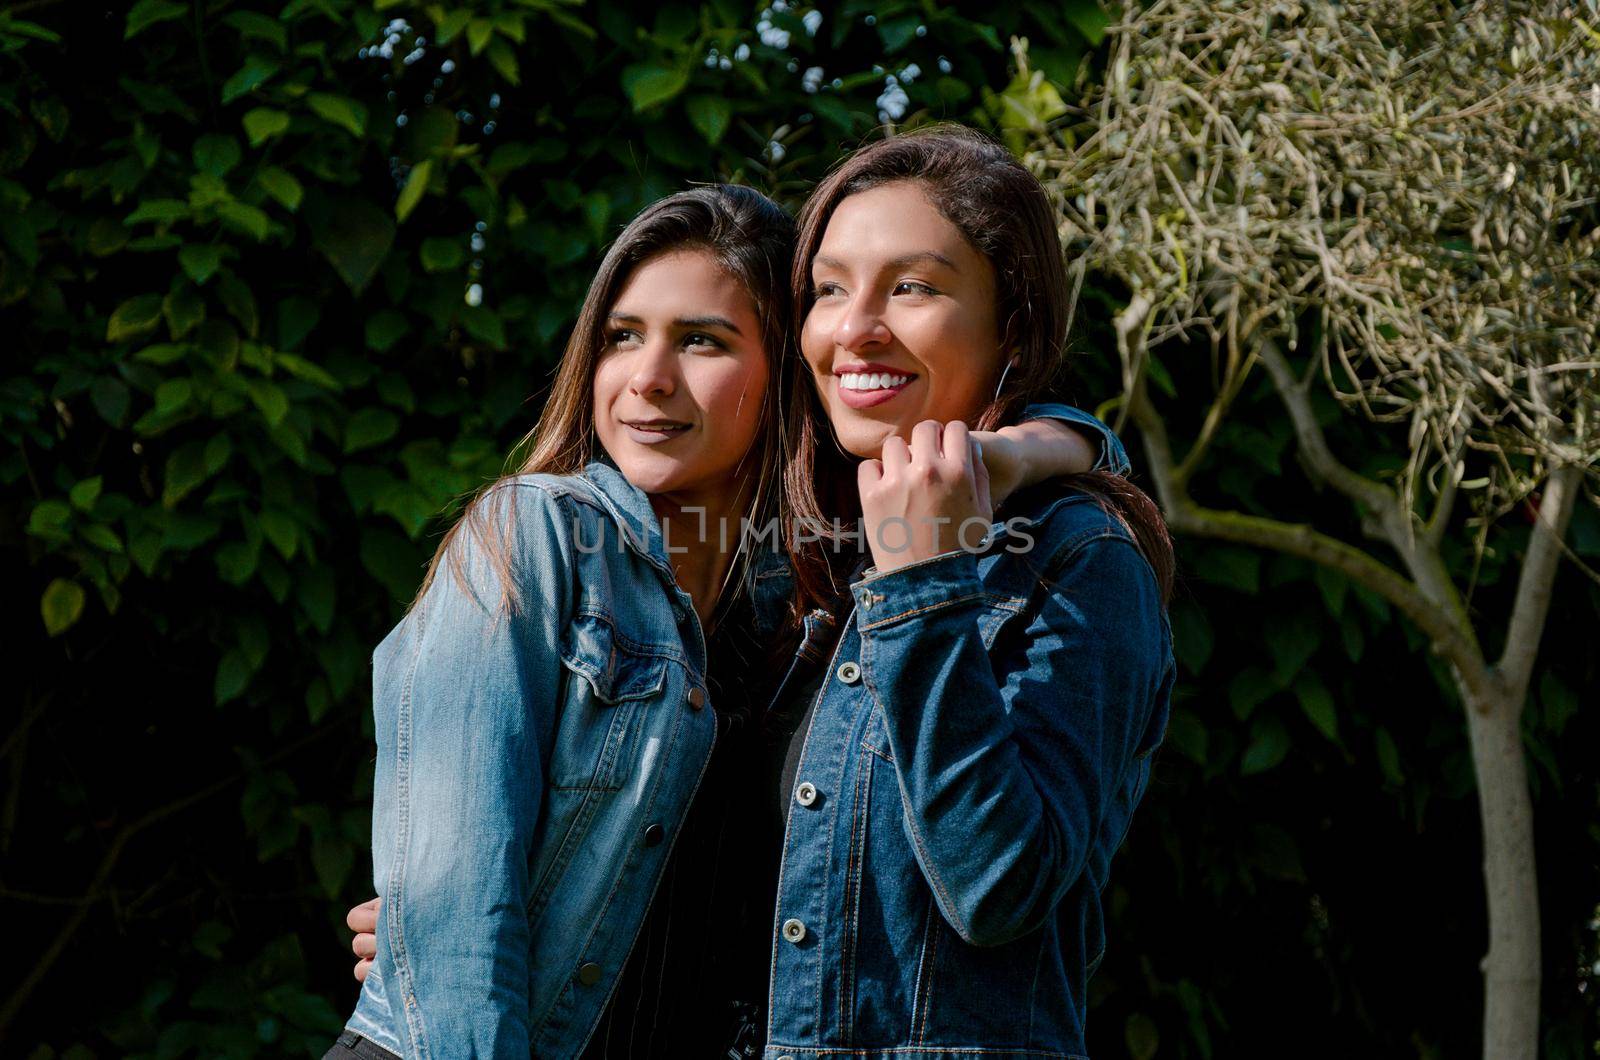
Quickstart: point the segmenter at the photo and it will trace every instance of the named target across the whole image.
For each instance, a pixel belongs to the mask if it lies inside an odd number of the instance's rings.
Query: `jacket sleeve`
[[[561,687],[557,616],[570,612],[567,534],[551,497],[538,487],[506,482],[485,494],[442,558],[424,600],[403,621],[416,623],[401,651],[375,654],[374,695],[380,758],[375,785],[374,870],[382,897],[375,968],[383,978],[392,1024],[406,1057],[430,1060],[530,1055],[529,863],[544,787],[543,760]],[[509,570],[492,559],[491,542],[511,561]],[[502,595],[509,584],[516,592],[513,604]]]
[[[964,940],[976,945],[999,945],[1042,925],[1083,871],[1107,810],[1135,756],[1152,748],[1165,720],[1154,709],[1169,687],[1171,659],[1167,628],[1153,572],[1129,539],[1108,529],[1071,540],[1045,570],[1043,596],[1016,647],[996,664],[984,646],[976,619],[986,599],[973,554],[958,550],[854,583],[863,679],[884,719],[905,810],[904,823],[919,865],[943,915]]]
[[[1025,408],[1019,418],[1019,422],[1041,419],[1057,419],[1100,439],[1101,445],[1098,459],[1092,470],[1105,470],[1124,477],[1129,474],[1131,466],[1123,443],[1109,425],[1082,409],[1059,403],[1034,403]]]

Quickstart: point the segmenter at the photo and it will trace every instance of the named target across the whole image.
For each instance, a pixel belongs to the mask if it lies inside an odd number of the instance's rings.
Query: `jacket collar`
[[[606,507],[621,530],[629,547],[660,570],[671,584],[675,584],[675,577],[668,559],[660,522],[651,505],[648,495],[626,479],[611,458],[602,451],[600,456],[583,468],[582,477],[592,487],[599,501]]]

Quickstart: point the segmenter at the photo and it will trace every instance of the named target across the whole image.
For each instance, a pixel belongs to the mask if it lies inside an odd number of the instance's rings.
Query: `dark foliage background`
[[[556,1],[144,0],[130,6],[23,0],[0,12],[0,539],[13,590],[6,595],[14,682],[0,730],[0,902],[5,928],[0,1051],[42,1057],[320,1055],[353,1000],[342,910],[370,893],[368,656],[410,595],[457,498],[500,469],[506,450],[538,415],[540,392],[601,248],[642,204],[691,180],[740,179],[794,204],[833,159],[884,121],[951,117],[1005,132],[1038,108],[1007,103],[1056,89],[1012,77],[1007,40],[1027,35],[1033,64],[1067,94],[1081,59],[1090,74],[1106,17],[1088,0],[1006,5],[881,0],[810,6]],[[1185,584],[1173,615],[1185,680],[1166,749],[1112,887],[1111,950],[1095,981],[1090,1045],[1098,1056],[1468,1056],[1476,1050],[1483,919],[1473,781],[1458,709],[1416,633],[1362,591],[1284,558],[1184,542]],[[1526,726],[1539,815],[1548,1055],[1573,1058],[1595,1052],[1600,853],[1595,584],[1571,574],[1560,582]],[[1343,509],[1300,485],[1287,420],[1263,389],[1214,448],[1230,503],[1337,526]],[[1514,519],[1494,531],[1472,604],[1497,614],[1527,529]],[[1115,392],[1108,337],[1089,321],[1076,398],[1089,406]],[[1404,441],[1350,425],[1336,438],[1349,459],[1372,470],[1399,464]],[[1581,506],[1571,542],[1580,556],[1600,557],[1600,517]]]

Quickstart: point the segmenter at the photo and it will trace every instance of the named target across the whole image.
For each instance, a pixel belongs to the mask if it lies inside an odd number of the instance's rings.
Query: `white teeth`
[[[907,375],[897,375],[881,373],[847,373],[840,377],[840,388],[863,391],[893,388],[907,383],[911,377]]]

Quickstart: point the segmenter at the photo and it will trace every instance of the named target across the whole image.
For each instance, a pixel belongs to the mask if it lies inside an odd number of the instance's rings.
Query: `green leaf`
[[[30,535],[50,539],[66,539],[66,526],[71,518],[71,510],[66,502],[56,499],[42,501],[36,505],[30,513],[28,531]]]
[[[313,112],[326,121],[345,129],[358,139],[365,135],[367,111],[364,105],[350,98],[326,93],[313,92],[306,95],[306,102]]]
[[[470,54],[474,56],[479,55],[488,45],[493,35],[494,29],[493,25],[488,19],[474,18],[467,24],[467,37]]]
[[[399,418],[393,413],[384,409],[370,407],[359,410],[350,418],[345,431],[344,452],[348,454],[384,443],[396,435],[399,428]]]
[[[181,446],[168,457],[163,480],[162,505],[168,509],[175,507],[181,500],[209,477],[204,456],[204,447],[198,440]]]
[[[450,12],[436,21],[434,38],[440,46],[447,44],[468,25],[472,18],[472,10],[465,8],[461,8]]]
[[[431,177],[433,163],[430,158],[416,164],[409,173],[406,182],[396,201],[395,214],[398,221],[404,222],[415,208],[427,190],[428,184]]]
[[[270,217],[258,207],[235,201],[219,203],[216,207],[217,215],[227,227],[249,236],[258,241],[263,241],[270,235],[272,224]]]
[[[221,706],[242,694],[248,686],[251,676],[251,671],[243,653],[236,648],[226,652],[219,662],[214,681],[214,697],[216,705]]]
[[[1070,0],[1063,12],[1068,20],[1083,36],[1091,46],[1098,46],[1105,37],[1107,28],[1111,25],[1111,18],[1102,8],[1097,0]]]
[[[251,91],[275,75],[281,68],[281,62],[263,56],[251,54],[246,60],[243,66],[224,83],[221,92],[221,102],[226,105]]]
[[[1124,1039],[1129,1057],[1133,1060],[1152,1060],[1157,1054],[1160,1042],[1160,1035],[1156,1023],[1149,1017],[1141,1013],[1132,1013],[1125,1022]]]
[[[344,389],[340,381],[324,369],[300,356],[291,353],[279,352],[275,354],[275,361],[295,377],[305,380],[325,389],[336,392]]]
[[[282,389],[270,381],[261,379],[251,379],[247,385],[250,398],[262,414],[269,426],[276,426],[283,421],[289,411],[289,402]]]
[[[189,379],[180,378],[162,382],[157,388],[155,394],[155,412],[164,416],[182,410],[193,400],[193,385]]]
[[[313,840],[311,855],[313,866],[324,892],[330,900],[339,897],[355,864],[356,855],[353,846],[341,837],[318,837]]]
[[[162,312],[167,322],[171,338],[175,340],[184,338],[206,319],[206,300],[192,284],[179,283],[174,285],[163,300]],[[135,358],[153,363],[168,363],[181,357],[187,348],[180,345],[175,347],[152,346],[140,351]],[[158,350],[172,350],[167,361],[159,360]],[[219,264],[221,255],[219,246]]]
[[[403,315],[392,309],[384,309],[368,318],[365,325],[365,339],[367,347],[377,352],[386,352],[409,331],[409,324]]]
[[[1246,666],[1233,677],[1229,685],[1229,700],[1235,717],[1241,720],[1247,719],[1259,705],[1280,689],[1282,685],[1275,677],[1260,667]]]
[[[513,86],[520,85],[520,72],[516,54],[506,40],[496,39],[488,47],[488,57],[491,64],[506,81]]]
[[[66,631],[79,620],[83,612],[86,596],[83,588],[75,582],[65,579],[57,578],[52,580],[42,594],[40,606],[43,621],[49,636],[54,637]]]
[[[299,601],[303,609],[315,627],[322,633],[327,633],[331,628],[335,605],[335,580],[320,573],[301,578],[299,585]]]
[[[366,199],[348,198],[338,200],[326,223],[319,226],[314,237],[318,247],[354,293],[359,294],[373,278],[393,243],[395,233],[394,220]]]
[[[150,26],[159,22],[182,18],[189,10],[189,6],[165,0],[140,0],[129,11],[126,17],[124,40],[128,40]]]
[[[1183,600],[1171,608],[1169,616],[1173,634],[1174,651],[1182,665],[1192,674],[1199,674],[1204,668],[1211,655],[1214,644],[1214,637],[1209,620],[1204,612],[1190,601]]]
[[[1292,681],[1314,654],[1320,641],[1320,628],[1303,614],[1298,612],[1286,616],[1282,615],[1266,625],[1263,634],[1268,650],[1274,660],[1276,676],[1281,683],[1286,684]]]
[[[300,532],[298,523],[287,513],[277,509],[268,508],[262,511],[259,518],[261,529],[267,538],[285,559],[293,559],[298,547]]]
[[[731,117],[731,106],[725,98],[719,96],[697,95],[689,98],[686,104],[686,109],[691,122],[709,144],[715,145],[720,142],[729,124]]]
[[[1166,741],[1197,765],[1205,766],[1208,754],[1208,730],[1195,714],[1185,708],[1172,708],[1166,732]]]
[[[661,104],[677,96],[687,87],[689,80],[688,74],[681,70],[643,63],[634,63],[625,68],[621,76],[622,85],[636,113]]]
[[[102,490],[103,478],[97,475],[83,480],[74,485],[69,492],[69,499],[73,507],[85,512],[91,511],[100,495]]]
[[[131,395],[128,386],[119,379],[107,376],[97,379],[90,390],[91,400],[96,410],[107,423],[120,427],[125,421],[131,402]]]
[[[233,136],[214,134],[208,134],[197,138],[192,151],[193,161],[197,169],[220,178],[224,176],[240,163],[242,156],[242,152],[237,141]]]
[[[430,237],[423,240],[420,250],[420,261],[425,272],[436,273],[451,270],[459,267],[465,261],[465,252],[459,238],[441,237]]]
[[[1378,762],[1387,782],[1397,786],[1404,784],[1404,777],[1400,764],[1400,756],[1398,748],[1393,738],[1386,728],[1378,727],[1375,732],[1375,745]]]
[[[303,199],[303,187],[295,177],[281,167],[267,166],[257,173],[256,180],[269,195],[291,212],[297,211]]]
[[[156,294],[144,294],[124,301],[112,313],[109,319],[106,332],[106,341],[112,343],[120,342],[143,334],[154,328],[161,321],[162,297]]]
[[[290,124],[289,115],[281,110],[265,107],[256,107],[245,114],[242,119],[242,124],[252,147],[258,147],[268,140],[280,135],[288,129]]]
[[[91,523],[82,527],[80,531],[82,538],[91,544],[110,553],[119,554],[123,553],[123,542],[111,528],[102,523]]]
[[[473,338],[494,348],[500,350],[507,349],[507,338],[502,320],[494,311],[482,306],[464,308],[462,315],[462,321],[467,331]]]
[[[1299,677],[1293,686],[1303,712],[1312,723],[1327,739],[1337,744],[1339,740],[1337,713],[1333,697],[1321,679],[1308,672]]]
[[[1288,732],[1276,718],[1262,717],[1252,726],[1252,741],[1240,760],[1240,774],[1253,775],[1272,769],[1283,761],[1292,745]]]
[[[203,286],[216,272],[221,266],[225,248],[220,245],[187,245],[181,248],[178,253],[179,262],[184,271],[195,284]],[[175,337],[178,328],[174,325]]]
[[[142,201],[136,209],[124,218],[123,224],[129,226],[149,221],[165,225],[190,216],[191,209],[185,201],[174,199],[153,199]]]

